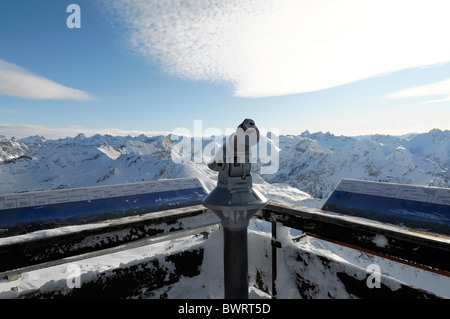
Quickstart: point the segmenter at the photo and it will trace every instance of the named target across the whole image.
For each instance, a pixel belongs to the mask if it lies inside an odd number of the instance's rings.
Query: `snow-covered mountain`
[[[280,154],[280,170],[275,174],[264,177],[267,182],[283,182],[302,190],[318,198],[326,198],[341,178],[349,178],[387,182],[444,187],[450,187],[450,131],[435,130],[422,134],[411,134],[406,137],[399,137],[384,135],[374,135],[357,138],[338,136],[321,132],[312,134],[307,131],[298,136],[280,136],[279,142]]]
[[[279,157],[279,168],[277,172],[269,175],[259,174],[260,165],[254,165],[254,185],[269,198],[282,200],[310,206],[319,207],[341,178],[349,178],[446,187],[450,187],[450,131],[435,130],[422,134],[413,134],[403,137],[380,135],[363,136],[358,138],[339,136],[321,132],[312,134],[307,131],[297,136],[278,136],[279,144],[277,150]],[[209,191],[215,186],[217,173],[210,170],[206,165],[207,158],[201,163],[175,163],[171,156],[172,149],[177,142],[171,135],[150,137],[142,135],[135,137],[118,137],[107,135],[97,135],[90,137],[80,134],[76,137],[48,141],[44,137],[36,136],[21,139],[0,137],[0,193],[7,193],[147,181],[168,178],[198,177]],[[197,157],[199,150],[193,150]]]
[[[170,156],[170,151],[174,142],[167,137],[161,136],[149,138],[143,135],[136,137],[115,137],[107,135],[96,135],[88,138],[81,133],[74,138],[69,138],[54,140],[47,140],[43,137],[36,136],[22,139],[3,140],[0,145],[0,193],[4,193],[100,185],[142,181],[149,181],[164,178],[174,178],[183,176],[182,167],[173,163]]]

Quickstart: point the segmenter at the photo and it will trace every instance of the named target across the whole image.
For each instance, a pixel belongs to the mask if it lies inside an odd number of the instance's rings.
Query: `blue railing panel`
[[[387,183],[342,179],[321,209],[333,212],[370,219],[402,226],[450,235],[450,189],[443,188]]]
[[[43,229],[101,221],[102,220],[118,218],[163,210],[176,207],[182,207],[200,203],[206,194],[200,182],[193,178],[137,183],[103,186],[14,194],[0,195],[0,237],[15,235]]]

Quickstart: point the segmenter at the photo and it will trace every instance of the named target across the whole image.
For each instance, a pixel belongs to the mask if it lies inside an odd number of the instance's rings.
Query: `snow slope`
[[[374,135],[363,138],[357,138],[341,136],[335,136],[329,133],[316,133],[312,134],[307,131],[298,136],[280,136],[280,170],[275,174],[269,175],[264,177],[267,182],[279,182],[286,183],[310,194],[314,197],[322,199],[328,197],[332,190],[342,178],[348,178],[396,183],[446,187],[450,186],[450,131],[433,130],[428,133],[416,135],[408,139],[400,137],[380,135]]]
[[[279,170],[272,174],[260,174],[261,163],[253,165],[254,184],[270,198],[305,204],[309,206],[318,207],[329,195],[340,179],[345,178],[446,187],[450,187],[450,131],[441,131],[436,129],[424,134],[411,134],[405,137],[374,135],[357,138],[333,135],[329,133],[311,133],[307,131],[297,136],[278,136],[279,144],[275,151],[279,157]],[[135,137],[118,137],[107,135],[97,135],[88,137],[80,133],[77,137],[54,140],[47,140],[43,137],[35,136],[21,139],[0,137],[0,194],[7,193],[149,181],[166,178],[198,177],[208,190],[214,188],[217,174],[208,169],[206,165],[210,158],[201,158],[201,150],[194,148],[192,161],[178,164],[172,161],[171,150],[179,140],[170,135],[150,137],[142,135]],[[208,141],[204,140],[192,145],[205,147]]]
[[[177,164],[172,160],[171,151],[176,142],[168,136],[147,137],[142,135],[137,137],[115,137],[107,135],[96,135],[88,138],[81,133],[78,137],[55,140],[47,140],[43,137],[36,136],[23,139],[0,140],[0,194],[18,192],[68,188],[150,181],[161,179],[192,177],[198,178],[209,191],[216,185],[217,173],[210,170],[207,166],[208,158],[204,163],[200,160]],[[258,188],[275,199],[286,200],[292,200],[297,203],[307,199],[312,205],[317,206],[316,202],[307,194],[287,184],[269,184],[256,174],[255,179]],[[196,156],[200,156],[197,149]]]

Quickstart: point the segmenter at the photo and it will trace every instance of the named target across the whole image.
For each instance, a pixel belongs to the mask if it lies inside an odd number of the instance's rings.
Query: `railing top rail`
[[[300,230],[312,236],[371,253],[445,275],[450,277],[450,240],[449,236],[416,230],[356,217],[290,204],[271,201],[257,216],[262,219],[274,222],[279,222],[286,226]]]
[[[449,276],[450,272],[450,237],[443,235],[418,231],[374,221],[281,202],[269,201],[268,205],[257,214],[257,218],[272,222],[278,222],[288,227],[298,229],[309,235],[350,247],[378,255]],[[0,272],[4,272],[83,254],[126,244],[135,241],[176,232],[180,233],[219,222],[217,217],[202,205],[196,205],[187,207],[164,211],[138,216],[127,217],[100,223],[92,228],[73,230],[69,233],[50,236],[33,237],[11,240],[6,244],[0,245]]]

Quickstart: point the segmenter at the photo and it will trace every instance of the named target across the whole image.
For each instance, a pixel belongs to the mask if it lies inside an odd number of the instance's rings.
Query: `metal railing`
[[[0,246],[0,278],[11,277],[33,270],[93,257],[176,238],[210,231],[220,223],[219,219],[202,205],[187,207],[102,222],[95,227],[54,236],[46,236],[29,240],[20,238]],[[450,276],[450,237],[422,232],[381,223],[305,207],[270,201],[266,207],[256,214],[256,218],[270,222],[274,225],[272,236],[272,256],[266,258],[269,264],[272,259],[272,287],[269,292],[274,298],[282,287],[275,287],[277,270],[276,253],[283,243],[278,242],[276,231],[276,223],[301,231],[307,236],[311,236],[359,250],[446,276]],[[408,286],[409,296],[415,297],[434,296]],[[384,245],[380,245],[375,239],[376,236],[384,238]],[[83,288],[77,290],[77,294],[82,294]]]

